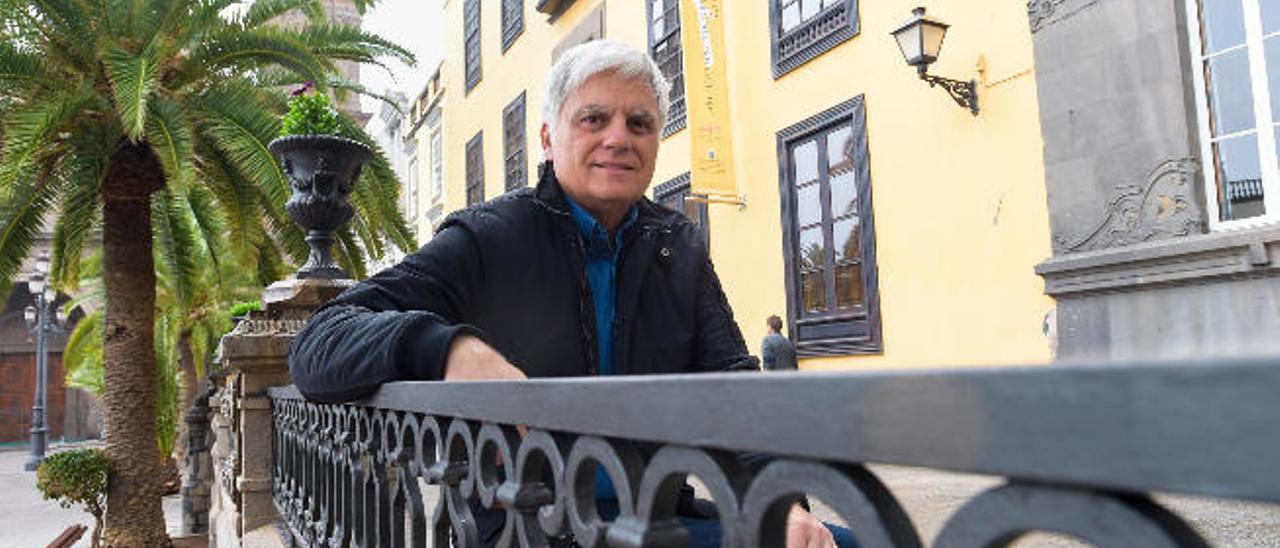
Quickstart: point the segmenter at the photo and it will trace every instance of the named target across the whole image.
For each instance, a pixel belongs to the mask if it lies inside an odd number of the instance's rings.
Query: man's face
[[[567,97],[559,112],[556,134],[551,136],[545,123],[542,129],[542,139],[545,156],[553,161],[556,176],[566,193],[596,217],[620,216],[645,193],[653,174],[659,140],[659,122],[658,107],[651,87],[644,80],[622,77],[611,70],[589,77],[578,90]]]

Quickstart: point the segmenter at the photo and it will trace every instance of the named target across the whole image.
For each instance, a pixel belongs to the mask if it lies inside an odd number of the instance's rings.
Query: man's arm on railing
[[[295,339],[289,357],[290,372],[298,389],[310,399],[327,402],[349,401],[371,394],[383,383],[401,380],[438,380],[443,378],[445,365],[452,342],[460,335],[481,336],[477,329],[465,323],[464,311],[482,271],[474,239],[468,230],[458,224],[442,230],[422,249],[398,264],[349,289],[317,312]]]

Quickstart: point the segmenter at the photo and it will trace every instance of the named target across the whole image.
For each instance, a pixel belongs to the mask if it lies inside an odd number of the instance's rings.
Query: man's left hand
[[[791,507],[787,520],[786,542],[787,548],[835,548],[836,546],[833,536],[826,526],[807,511],[800,504],[796,504]]]

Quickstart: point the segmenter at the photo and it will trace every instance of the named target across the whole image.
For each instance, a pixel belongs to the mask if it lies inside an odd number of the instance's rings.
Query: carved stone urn
[[[305,239],[311,249],[307,262],[296,274],[297,279],[311,278],[341,279],[350,277],[334,263],[331,254],[334,232],[348,223],[355,213],[348,200],[364,164],[373,158],[369,147],[351,139],[326,135],[293,135],[279,138],[268,144],[269,149],[277,158],[284,174],[292,187],[292,194],[285,206],[290,218],[309,232]]]

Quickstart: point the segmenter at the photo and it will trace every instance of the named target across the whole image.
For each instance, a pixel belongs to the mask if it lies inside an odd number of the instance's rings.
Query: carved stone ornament
[[[1204,232],[1204,224],[1202,212],[1193,194],[1193,185],[1198,169],[1198,160],[1188,158],[1163,162],[1148,175],[1144,184],[1117,186],[1104,216],[1088,234],[1074,240],[1063,236],[1055,236],[1054,241],[1056,250],[1061,253],[1077,252],[1116,247]]]
[[[1087,8],[1097,4],[1098,0],[1029,0],[1027,4],[1031,29],[1034,34],[1046,26],[1066,19]]]
[[[324,135],[295,135],[276,139],[269,144],[269,148],[279,161],[282,170],[294,191],[285,207],[291,218],[299,225],[309,231],[306,240],[311,249],[307,262],[296,274],[296,278],[348,278],[346,274],[332,262],[330,251],[334,238],[333,232],[347,224],[354,215],[354,210],[347,199],[360,175],[363,164],[372,159],[372,152],[363,144],[346,138]]]
[[[306,319],[292,319],[276,320],[272,319],[256,320],[245,319],[239,322],[230,335],[255,336],[296,335],[306,324]]]

